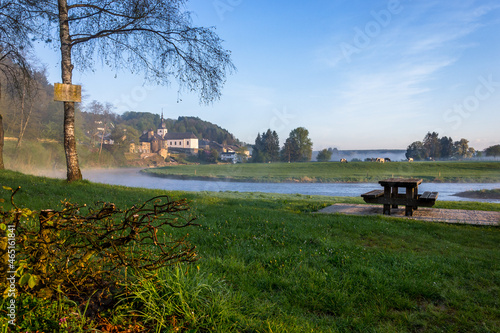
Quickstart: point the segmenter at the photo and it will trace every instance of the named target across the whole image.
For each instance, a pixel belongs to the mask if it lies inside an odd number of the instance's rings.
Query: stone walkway
[[[394,217],[436,222],[455,223],[462,224],[483,225],[500,226],[500,212],[469,210],[445,209],[427,208],[421,207],[417,210],[413,212],[413,216],[407,217],[404,215],[405,211],[404,206],[400,206],[403,208],[391,209],[391,216]],[[336,213],[352,215],[382,215],[382,205],[348,204],[335,204],[318,211],[318,213]]]

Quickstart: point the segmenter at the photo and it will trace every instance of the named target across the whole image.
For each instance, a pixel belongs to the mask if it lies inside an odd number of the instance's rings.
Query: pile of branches
[[[100,296],[113,294],[123,286],[133,273],[142,270],[153,270],[179,262],[192,262],[198,259],[195,248],[186,241],[186,236],[176,236],[166,232],[168,228],[183,228],[194,225],[195,218],[189,214],[189,206],[186,199],[172,200],[166,195],[158,196],[124,210],[119,209],[114,203],[99,202],[92,206],[73,204],[67,201],[63,201],[63,210],[52,210],[32,211],[26,208],[19,208],[14,202],[14,196],[19,189],[5,188],[11,191],[11,209],[6,211],[0,206],[0,250],[0,283],[6,281],[5,276],[9,270],[7,250],[7,231],[15,229],[17,273],[21,290],[42,298],[57,298],[61,293],[70,298],[82,300],[98,292]]]

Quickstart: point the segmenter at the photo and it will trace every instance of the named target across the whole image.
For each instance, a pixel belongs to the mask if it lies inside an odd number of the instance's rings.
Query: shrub
[[[125,210],[120,210],[112,203],[98,203],[92,206],[74,204],[64,201],[62,210],[52,210],[32,211],[27,208],[19,208],[14,202],[14,196],[19,189],[3,188],[11,192],[11,208],[7,210],[0,206],[0,286],[2,291],[7,289],[6,282],[7,272],[14,269],[13,261],[9,262],[8,251],[13,239],[21,251],[16,252],[17,272],[20,289],[26,293],[44,298],[58,299],[61,295],[80,302],[85,302],[93,296],[95,300],[89,311],[96,307],[110,307],[112,296],[128,281],[127,270],[132,268],[134,271],[153,270],[178,262],[191,262],[197,259],[195,248],[186,241],[186,236],[178,237],[165,233],[165,227],[180,228],[194,225],[195,218],[188,214],[189,208],[186,200],[173,201],[167,196],[158,196]]]

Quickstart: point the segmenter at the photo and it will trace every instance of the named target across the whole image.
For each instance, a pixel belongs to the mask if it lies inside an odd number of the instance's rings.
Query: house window
[[[189,145],[189,141],[188,142],[187,140],[186,145]]]
[[[182,141],[179,141],[179,145],[182,146]]]
[[[174,142],[174,145],[177,145],[177,142]]]

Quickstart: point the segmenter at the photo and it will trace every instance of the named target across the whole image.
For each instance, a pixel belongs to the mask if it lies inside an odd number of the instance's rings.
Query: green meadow
[[[453,162],[389,162],[385,163],[367,162],[352,162],[348,163],[332,162],[278,163],[252,163],[208,165],[179,165],[148,169],[144,171],[153,176],[187,179],[197,179],[243,181],[268,182],[375,182],[388,177],[410,177],[421,178],[428,182],[500,182],[500,162]]]
[[[30,176],[10,171],[0,171],[0,185],[22,188],[16,199],[17,204],[34,209],[60,208],[63,198],[78,203],[90,203],[100,200],[108,201],[125,208],[160,194],[168,194],[175,198],[187,198],[200,226],[168,232],[189,233],[189,241],[197,247],[200,259],[191,265],[182,265],[150,273],[153,282],[138,282],[114,309],[100,315],[109,325],[136,325],[149,327],[151,332],[464,332],[500,332],[500,228],[423,222],[380,216],[353,216],[316,214],[317,210],[337,202],[362,203],[360,198],[225,192],[182,193],[104,185],[81,181],[69,184],[62,180]],[[23,331],[90,332],[92,328],[103,329],[97,317],[87,318],[82,314],[72,327],[63,329],[59,323],[61,316],[69,317],[84,310],[69,302],[62,308],[40,299],[24,297],[18,310],[18,328]],[[500,204],[469,202],[438,202],[435,207],[500,211]],[[472,177],[474,166],[486,173],[485,178],[493,177],[495,171],[485,172],[489,164],[463,163],[463,173]],[[339,168],[352,167],[363,170],[362,164],[304,163],[308,168],[316,165]],[[422,173],[430,164],[414,164]],[[445,168],[441,167],[442,177],[446,177]],[[140,314],[132,320],[131,313]],[[230,165],[215,168],[239,167]],[[187,165],[184,170],[197,167]],[[6,311],[3,303],[0,311]]]

